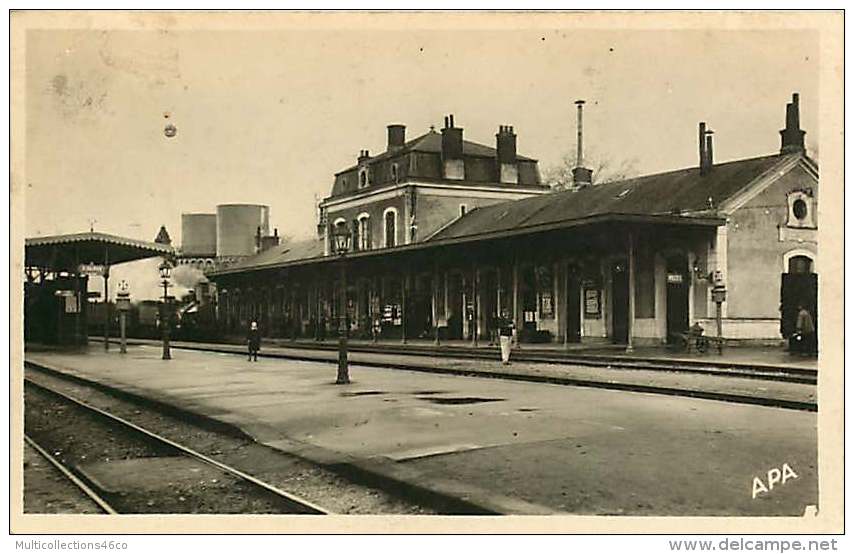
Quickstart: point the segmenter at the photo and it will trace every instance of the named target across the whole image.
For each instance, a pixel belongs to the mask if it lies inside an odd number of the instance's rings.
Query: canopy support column
[[[634,350],[633,345],[633,340],[635,317],[635,261],[634,234],[630,229],[627,235],[628,284],[628,298],[627,339],[626,352],[631,352]]]
[[[104,285],[104,350],[109,351],[110,318],[109,289],[109,251],[105,246],[104,255],[104,271],[103,275]]]

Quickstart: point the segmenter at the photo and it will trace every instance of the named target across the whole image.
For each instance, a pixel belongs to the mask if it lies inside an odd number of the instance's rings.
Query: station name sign
[[[106,270],[106,266],[102,264],[95,264],[88,263],[84,264],[78,264],[78,273],[88,275],[104,276]]]

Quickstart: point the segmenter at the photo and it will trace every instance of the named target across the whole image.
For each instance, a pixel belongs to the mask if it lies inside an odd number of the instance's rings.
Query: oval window
[[[808,209],[806,202],[802,199],[798,199],[794,201],[792,208],[793,214],[798,220],[802,220],[806,218]]]

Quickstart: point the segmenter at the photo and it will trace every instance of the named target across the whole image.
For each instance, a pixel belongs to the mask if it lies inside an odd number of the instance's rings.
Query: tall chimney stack
[[[582,188],[592,183],[592,170],[588,169],[583,166],[583,110],[584,100],[576,100],[575,103],[577,107],[577,152],[576,167],[572,168],[573,186],[576,188]]]
[[[714,131],[707,129],[705,122],[700,122],[698,128],[699,151],[700,161],[700,175],[706,175],[713,169],[713,141],[712,136]]]
[[[805,151],[804,142],[805,131],[800,129],[799,112],[799,93],[793,93],[792,98],[792,102],[787,104],[786,109],[786,128],[780,131],[781,139],[781,154],[801,152]]]
[[[392,124],[387,126],[388,138],[387,150],[390,152],[399,150],[405,145],[405,126],[401,124]]]
[[[713,147],[713,135],[714,131],[708,129],[706,136],[706,163],[707,167],[706,172],[710,172],[714,166]]]

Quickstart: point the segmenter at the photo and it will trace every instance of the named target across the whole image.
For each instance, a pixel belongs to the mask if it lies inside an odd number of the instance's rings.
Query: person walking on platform
[[[249,356],[249,361],[257,361],[258,353],[260,349],[261,337],[257,322],[252,320],[249,330],[247,340]]]
[[[496,318],[496,325],[499,337],[501,353],[502,364],[509,365],[510,363],[511,342],[513,334],[513,322],[507,315],[507,311],[503,311],[500,317]]]

